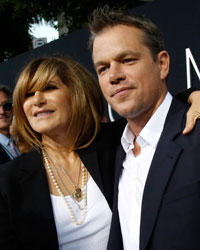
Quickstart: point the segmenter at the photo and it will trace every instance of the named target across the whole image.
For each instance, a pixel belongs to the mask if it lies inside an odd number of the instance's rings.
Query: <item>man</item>
[[[13,117],[12,98],[12,94],[11,92],[6,86],[0,85],[0,164],[4,163],[14,158],[18,155],[19,155],[19,152],[15,145],[12,137],[10,133],[10,128],[12,121]]]
[[[157,26],[147,19],[126,13],[120,13],[104,8],[95,11],[90,25],[91,35],[90,43],[94,64],[102,91],[106,99],[113,109],[128,121],[121,139],[121,145],[117,153],[116,162],[115,192],[114,196],[113,215],[108,249],[143,250],[200,250],[200,227],[200,169],[199,165],[200,159],[199,151],[200,147],[200,123],[197,123],[195,130],[187,136],[182,133],[188,106],[172,96],[168,91],[166,81],[169,70],[169,56],[164,47],[163,39]],[[196,118],[200,115],[197,113]]]

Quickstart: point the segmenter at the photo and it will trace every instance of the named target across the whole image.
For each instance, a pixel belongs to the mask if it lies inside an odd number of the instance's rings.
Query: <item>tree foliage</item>
[[[0,28],[1,32],[0,47],[0,61],[3,61],[8,59],[13,56],[17,55],[31,48],[32,46],[32,42],[30,34],[28,33],[29,27],[29,23],[23,17],[17,16],[19,17],[14,17],[13,14],[14,13],[13,8],[11,5],[7,4],[3,9],[0,9]]]
[[[94,8],[108,4],[117,8],[122,9],[132,8],[140,4],[142,4],[142,0],[101,0],[97,2],[93,0],[47,0],[0,0],[0,28],[3,33],[0,42],[0,62],[25,51],[31,48],[32,44],[31,40],[31,36],[28,31],[31,24],[39,23],[43,17],[48,23],[49,21],[53,27],[55,21],[57,21],[59,15],[64,14],[64,15],[69,32],[71,32],[84,27],[88,20],[88,16]]]

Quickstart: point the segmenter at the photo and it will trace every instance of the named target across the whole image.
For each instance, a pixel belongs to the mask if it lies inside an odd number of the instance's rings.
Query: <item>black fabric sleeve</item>
[[[184,102],[187,102],[189,96],[193,91],[200,90],[200,89],[195,88],[191,87],[192,88],[187,89],[180,93],[176,94],[176,97]]]

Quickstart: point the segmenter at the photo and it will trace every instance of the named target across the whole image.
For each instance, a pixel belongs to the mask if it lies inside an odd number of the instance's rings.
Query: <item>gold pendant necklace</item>
[[[80,163],[79,170],[79,175],[77,185],[76,187],[75,185],[70,178],[67,172],[64,168],[61,168],[64,174],[68,179],[73,187],[74,187],[74,191],[71,193],[71,197],[77,201],[80,202],[83,198],[83,196],[82,191],[80,187],[78,187],[79,183],[80,173],[81,165]],[[83,179],[83,176],[82,177]]]
[[[72,197],[79,202],[83,199],[83,197],[82,190],[79,188],[75,188],[74,192],[71,194]]]
[[[63,187],[68,194],[72,197],[72,199],[78,202],[80,202],[83,198],[83,194],[81,189],[78,185],[79,185],[80,175],[80,169],[82,169],[82,164],[80,161],[79,170],[77,185],[75,185],[68,174],[66,170],[62,167],[60,167],[63,173],[73,187],[74,189],[75,190],[71,193],[69,192],[67,188],[63,182],[58,170],[55,164],[54,163],[54,162],[57,163],[56,159],[53,160],[48,154],[48,157],[50,160],[60,181],[61,182]],[[82,173],[82,179],[84,178]]]

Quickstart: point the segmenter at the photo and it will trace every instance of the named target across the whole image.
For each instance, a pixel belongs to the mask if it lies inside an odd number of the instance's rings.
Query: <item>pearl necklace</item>
[[[72,222],[79,226],[83,224],[86,218],[87,212],[87,171],[84,165],[82,163],[82,187],[83,203],[82,216],[80,221],[77,220],[71,207],[60,187],[56,179],[52,170],[48,159],[47,153],[43,148],[41,149],[44,161],[47,168],[47,170],[52,181],[58,193],[63,199],[65,203],[71,218]]]

